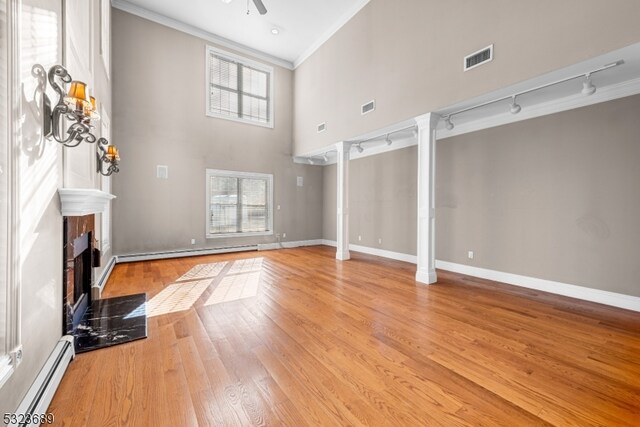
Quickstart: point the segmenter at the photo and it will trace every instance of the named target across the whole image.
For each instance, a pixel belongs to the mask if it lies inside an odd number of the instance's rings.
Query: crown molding
[[[270,63],[290,70],[294,70],[294,66],[291,62],[255,49],[209,32],[183,22],[149,10],[133,4],[125,0],[112,0],[111,3],[113,7],[126,12],[181,32],[200,38],[217,45]]]
[[[328,29],[313,43],[294,61],[293,66],[294,70],[307,59],[336,33],[364,7],[368,4],[370,0],[359,0],[346,11],[342,16],[338,18],[332,26]]]

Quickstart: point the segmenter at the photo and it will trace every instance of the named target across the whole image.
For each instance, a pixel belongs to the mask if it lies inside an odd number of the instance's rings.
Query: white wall
[[[19,261],[17,274],[21,284],[22,297],[20,318],[23,353],[23,361],[0,390],[0,414],[14,411],[62,334],[62,268],[63,222],[57,190],[63,186],[64,169],[63,164],[63,148],[54,142],[42,139],[41,106],[38,98],[34,95],[38,82],[32,73],[32,67],[36,64],[42,64],[46,70],[52,65],[62,63],[63,54],[62,31],[62,2],[58,0],[22,0],[20,11],[21,20],[18,24],[20,29],[19,70],[21,109],[13,119],[20,121],[19,134],[13,138],[17,169],[18,185],[16,189],[19,202],[17,237],[19,241],[18,255]],[[94,63],[93,75],[73,75],[78,80],[92,81],[96,90],[94,95],[110,109],[110,84],[105,75],[96,65],[99,52],[96,48],[99,38],[95,33],[99,27],[98,1],[92,1],[89,17],[91,33],[86,34],[93,48],[86,53]],[[90,170],[90,181],[97,187],[100,182],[94,170]],[[54,104],[58,100],[49,89]]]

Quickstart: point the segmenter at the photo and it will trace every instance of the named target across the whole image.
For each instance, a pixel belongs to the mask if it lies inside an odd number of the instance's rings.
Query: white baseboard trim
[[[91,295],[92,299],[100,299],[102,291],[117,261],[117,256],[112,256],[107,263],[105,267],[102,271],[99,278],[95,282],[91,290]]]
[[[323,240],[319,239],[314,240],[291,241],[276,243],[262,244],[258,244],[257,248],[259,251],[266,250],[284,249],[308,246],[313,246],[322,245]]]
[[[385,250],[384,249],[372,248],[358,245],[350,244],[349,249],[354,251],[377,256],[383,257],[395,260],[402,261],[415,264],[417,263],[417,257],[414,255],[407,254]]]
[[[414,255],[390,251],[382,249],[367,247],[358,245],[350,244],[349,246],[349,250],[352,251],[378,256],[395,260],[402,261],[415,264],[417,263],[417,257]],[[337,247],[336,241],[329,240],[323,239],[320,244],[328,246]]]
[[[415,277],[416,281],[422,284],[429,285],[433,284],[437,282],[437,275],[435,271],[436,270],[427,271],[429,270],[423,271],[418,270]]]
[[[633,296],[590,288],[558,282],[492,270],[444,261],[436,260],[436,268],[444,270],[508,284],[584,300],[640,312],[640,297]],[[349,245],[350,250],[387,258],[416,264],[417,260],[415,255],[404,254],[375,248],[371,248],[357,245]],[[420,275],[416,274],[416,280],[423,283],[433,283],[433,278],[428,275]],[[336,247],[336,241],[322,239],[322,245]]]
[[[436,260],[436,268],[444,270],[513,285],[566,296],[640,312],[640,297],[631,296],[627,295],[553,281],[497,271],[471,266]]]
[[[70,362],[75,356],[73,338],[72,336],[66,335],[61,338],[54,348],[52,352],[19,405],[15,413],[24,416],[30,415],[32,417],[26,418],[29,422],[8,423],[9,426],[39,426],[41,422],[36,422],[46,413],[49,406],[67,368]]]
[[[158,252],[121,255],[116,256],[116,263],[121,263],[141,261],[177,258],[186,257],[217,254],[259,250],[257,245],[250,245],[248,246],[243,246],[222,248],[206,249],[184,250]]]

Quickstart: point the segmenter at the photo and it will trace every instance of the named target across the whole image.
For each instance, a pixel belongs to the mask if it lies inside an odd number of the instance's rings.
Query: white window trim
[[[205,234],[207,239],[227,238],[238,237],[260,236],[273,235],[273,178],[273,174],[256,173],[231,171],[211,169],[206,169],[206,181],[205,185],[206,193],[205,220]],[[253,178],[266,179],[268,183],[267,195],[268,219],[269,230],[261,232],[229,233],[219,234],[211,234],[209,225],[210,207],[210,178],[213,176],[224,176],[246,178]]]
[[[111,4],[110,0],[100,0],[100,11],[99,15],[100,19],[100,54],[107,79],[110,79],[111,70],[110,69],[111,57],[110,59],[111,53],[110,22]]]
[[[265,64],[237,55],[218,49],[212,46],[207,45],[205,56],[205,71],[206,81],[205,96],[206,108],[205,112],[207,116],[243,123],[269,128],[274,128],[275,119],[274,100],[275,89],[274,86],[274,68]],[[268,123],[263,123],[248,119],[242,118],[231,117],[221,114],[211,112],[210,105],[210,86],[209,57],[211,53],[246,65],[269,74],[269,107],[270,115]]]
[[[106,205],[104,210],[101,214],[101,227],[100,231],[101,235],[101,248],[103,255],[110,250],[111,218],[111,209],[112,203],[110,199]],[[101,105],[100,111],[101,119],[101,136],[107,140],[111,140],[110,118],[103,103]],[[111,194],[111,176],[100,175],[101,179],[100,187],[104,191]]]
[[[6,293],[6,341],[5,346],[7,353],[0,355],[0,388],[4,385],[23,359],[21,340],[20,312],[21,304],[21,290],[19,268],[20,262],[18,248],[18,240],[16,235],[19,200],[17,191],[19,187],[17,165],[20,152],[17,144],[22,141],[21,126],[14,118],[22,116],[20,97],[21,92],[20,71],[20,34],[19,29],[21,0],[6,0],[7,53],[8,57],[7,76],[8,97],[7,102],[8,113],[7,134],[7,142],[14,142],[8,146],[5,172],[9,180],[8,188],[9,192],[10,206],[8,218],[9,224],[7,268],[6,275],[7,282]]]

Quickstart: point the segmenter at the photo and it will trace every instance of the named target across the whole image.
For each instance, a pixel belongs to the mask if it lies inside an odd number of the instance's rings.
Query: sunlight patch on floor
[[[189,282],[175,283],[168,286],[155,296],[147,303],[148,317],[151,317],[181,311],[187,310],[192,307],[205,290],[211,285],[212,279],[201,280]]]
[[[203,294],[214,282],[218,283],[204,305],[211,305],[257,296],[264,257],[231,261],[196,265],[174,282],[165,288],[147,302],[147,316],[152,317],[190,309]],[[229,266],[226,272],[222,274],[228,264]],[[130,313],[132,317],[137,313]]]
[[[214,290],[212,294],[205,303],[205,305],[212,305],[220,303],[233,301],[246,298],[255,297],[258,291],[258,287],[260,280],[260,271],[256,271],[254,272],[225,276],[219,284]]]
[[[176,280],[176,282],[182,281],[203,279],[208,278],[212,278],[219,275],[220,273],[227,264],[227,262],[219,262],[217,263],[201,264],[197,265],[192,268],[186,273]]]
[[[262,270],[262,266],[264,259],[263,257],[253,258],[234,261],[226,276],[237,274],[255,272],[259,272]]]

